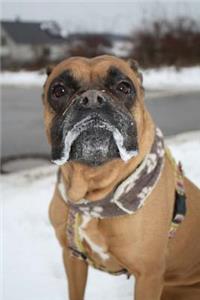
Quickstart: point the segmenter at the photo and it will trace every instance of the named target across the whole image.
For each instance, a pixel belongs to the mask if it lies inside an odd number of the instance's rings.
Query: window
[[[6,46],[7,45],[7,41],[5,36],[1,36],[1,46]]]

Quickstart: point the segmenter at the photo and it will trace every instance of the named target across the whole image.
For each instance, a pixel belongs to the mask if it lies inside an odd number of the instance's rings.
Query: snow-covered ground
[[[22,86],[37,86],[42,87],[43,83],[44,83],[46,78],[46,73],[45,75],[44,71],[22,71],[24,70],[17,72],[4,71],[0,73],[0,85]]]
[[[3,255],[2,260],[3,272],[0,272],[4,279],[0,281],[3,286],[3,294],[1,299],[6,300],[62,300],[66,299],[67,289],[66,281],[61,256],[61,250],[48,219],[48,207],[53,190],[56,177],[56,166],[33,169],[29,171],[25,171],[14,174],[1,176],[1,200],[3,220],[2,226],[3,238]],[[124,275],[116,277],[91,269],[90,269],[88,285],[87,284],[86,300],[132,300],[133,278],[127,280]],[[184,134],[171,138],[168,142],[176,158],[182,161],[186,174],[200,187],[200,166],[199,162],[200,150],[200,131],[191,133]]]
[[[177,89],[181,91],[196,90],[200,90],[200,67],[183,68],[178,71],[173,67],[167,67],[169,68],[151,69],[143,71],[144,83],[144,87],[148,90],[152,90],[173,89]]]
[[[156,69],[143,70],[144,83],[144,87],[148,90],[154,90],[177,89],[182,91],[193,90],[200,90],[200,66],[195,66],[197,67],[183,68],[178,71],[173,67],[168,67]],[[37,86],[42,87],[43,84],[47,76],[42,71],[38,72],[29,72],[25,71],[15,72],[5,72],[0,73],[0,85],[26,86]]]

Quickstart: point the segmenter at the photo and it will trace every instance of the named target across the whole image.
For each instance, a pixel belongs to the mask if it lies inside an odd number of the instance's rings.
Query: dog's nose
[[[81,95],[81,96],[79,100],[79,104],[83,107],[88,108],[100,108],[106,101],[106,99],[104,95],[103,96],[103,91],[95,90],[89,90],[85,92]]]

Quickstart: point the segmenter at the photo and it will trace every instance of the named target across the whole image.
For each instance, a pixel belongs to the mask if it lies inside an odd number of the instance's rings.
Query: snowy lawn
[[[173,67],[165,67],[157,69],[142,70],[144,81],[144,85],[145,89],[150,90],[180,89],[181,91],[194,90],[200,90],[200,66],[195,67],[183,68],[178,71]],[[38,72],[29,72],[25,71],[15,72],[5,72],[0,73],[0,85],[30,86],[37,86],[42,87],[43,84],[47,76],[42,71]]]
[[[1,195],[3,219],[3,272],[0,273],[3,275],[3,291],[3,300],[62,300],[67,299],[67,287],[61,255],[61,249],[54,235],[53,229],[50,225],[48,218],[48,207],[53,190],[56,177],[56,167],[50,167],[38,168],[33,170],[20,172],[16,174],[2,176],[1,181]],[[90,270],[85,300],[132,300],[133,278],[127,280],[124,275],[116,277],[91,269]],[[200,131],[187,134],[180,135],[169,140],[169,144],[177,159],[181,159],[186,173],[200,187],[200,167],[199,163],[200,149]]]

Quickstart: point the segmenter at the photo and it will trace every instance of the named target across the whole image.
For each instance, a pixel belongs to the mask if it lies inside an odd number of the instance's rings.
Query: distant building
[[[103,48],[104,52],[108,54],[111,54],[122,57],[127,57],[129,54],[129,52],[132,47],[132,40],[129,35],[125,35],[114,33],[104,32],[100,33],[94,32],[86,33],[82,33],[74,32],[76,33],[72,33],[67,36],[68,45],[71,47],[78,45],[85,42],[86,41],[91,41],[90,44],[94,45],[95,41],[97,46],[98,45]]]
[[[105,32],[101,33],[92,32],[90,33],[72,33],[65,37],[61,33],[59,25],[55,22],[50,21],[42,22],[29,22],[18,20],[13,21],[2,21],[0,35],[1,42],[0,49],[0,54],[1,64],[3,68],[22,67],[32,66],[38,68],[43,66],[52,62],[60,61],[65,58],[72,55],[78,55],[89,57],[95,56],[104,53],[112,54],[123,57],[127,57],[132,46],[132,42],[129,36]]]
[[[36,62],[40,60],[45,59],[49,61],[55,61],[62,58],[66,56],[67,46],[66,39],[62,37],[60,29],[56,22],[28,22],[18,20],[14,21],[1,21],[1,31],[0,35],[1,41],[0,50],[0,54],[2,66],[9,66],[13,64],[21,65],[26,64],[30,64]]]

